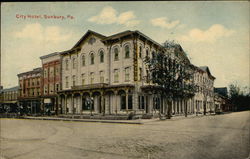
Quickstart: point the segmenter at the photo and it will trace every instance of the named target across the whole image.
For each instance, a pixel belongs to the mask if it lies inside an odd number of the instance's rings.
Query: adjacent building
[[[198,67],[196,72],[194,76],[195,81],[197,86],[197,90],[196,94],[194,98],[197,108],[197,113],[201,113],[205,114],[211,112],[209,113],[213,113],[215,112],[214,101],[214,82],[215,78],[211,73],[208,67],[206,66],[200,66],[202,67]]]
[[[42,110],[43,112],[43,108],[41,106],[41,97],[43,93],[42,74],[42,68],[36,68],[30,71],[18,74],[18,78],[20,90],[20,95],[18,98],[18,100],[21,108],[22,107],[23,108],[25,112],[34,114],[41,113]]]
[[[0,90],[0,111],[3,112],[8,112],[12,113],[13,112],[17,112],[18,110],[18,103],[17,99],[19,95],[19,87],[17,86],[15,87],[14,87],[3,89]]]
[[[61,58],[59,53],[55,52],[56,53],[53,53],[40,57],[42,64],[43,76],[42,77],[43,89],[42,87],[43,92],[41,97],[42,99],[42,103],[44,111],[45,110],[50,110],[53,114],[53,112],[57,114],[62,111],[58,107],[58,101],[57,92],[61,90]]]

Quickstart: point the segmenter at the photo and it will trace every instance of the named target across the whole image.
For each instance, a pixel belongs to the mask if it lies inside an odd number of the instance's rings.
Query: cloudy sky
[[[67,50],[73,47],[73,46],[88,29],[92,30],[108,36],[126,30],[139,30],[161,44],[166,40],[174,40],[180,43],[188,55],[192,63],[198,66],[209,66],[211,73],[216,77],[215,86],[217,87],[228,86],[231,82],[236,82],[240,85],[245,86],[249,85],[249,2],[101,2],[77,2],[71,3],[67,2],[53,3],[31,3],[12,2],[12,3],[1,3],[1,44],[2,66],[2,84],[5,88],[17,85],[17,74],[41,66],[40,56],[55,52]],[[46,16],[55,16],[65,17],[56,19],[46,18]],[[38,17],[29,18],[28,15],[37,15]]]

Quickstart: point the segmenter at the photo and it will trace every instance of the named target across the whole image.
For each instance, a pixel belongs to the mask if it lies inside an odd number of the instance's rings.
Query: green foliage
[[[185,59],[178,58],[171,56],[172,54],[167,50],[173,48],[174,48],[179,45],[177,44],[172,41],[173,42],[165,42],[163,46],[167,49],[163,52],[159,52],[152,56],[152,58],[146,57],[144,61],[150,73],[149,77],[150,81],[160,87],[159,88],[158,91],[160,91],[162,95],[169,99],[178,99],[183,98],[187,99],[192,97],[193,96],[194,96],[195,91],[195,87],[193,79],[193,73],[194,75],[193,69],[191,64],[183,60]]]

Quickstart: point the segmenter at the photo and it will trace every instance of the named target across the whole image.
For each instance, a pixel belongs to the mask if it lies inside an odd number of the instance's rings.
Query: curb
[[[48,120],[63,121],[68,121],[83,122],[90,122],[105,123],[110,123],[125,124],[143,124],[143,122],[137,121],[125,121],[109,120],[111,121],[107,120],[102,120],[86,119],[75,119],[59,118],[49,118],[33,117],[21,117],[23,118],[19,118],[22,119],[38,120]]]

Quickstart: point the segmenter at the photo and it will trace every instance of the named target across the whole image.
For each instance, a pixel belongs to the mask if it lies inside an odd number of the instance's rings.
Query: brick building
[[[39,113],[42,111],[41,102],[41,96],[43,92],[42,89],[43,84],[42,83],[42,68],[36,68],[31,71],[26,72],[18,74],[18,78],[20,90],[20,95],[18,99],[19,101],[20,106],[28,113],[34,114]]]
[[[58,104],[57,91],[61,90],[61,63],[60,54],[56,52],[40,57],[40,58],[42,62],[43,76],[42,81],[43,85],[43,89],[42,102],[44,109],[45,110],[50,110],[53,114],[53,112],[57,113],[58,109]]]
[[[13,112],[17,112],[18,110],[18,103],[17,99],[19,96],[19,87],[17,86],[15,87],[14,87],[3,89],[0,90],[0,112],[8,112],[12,113]]]

